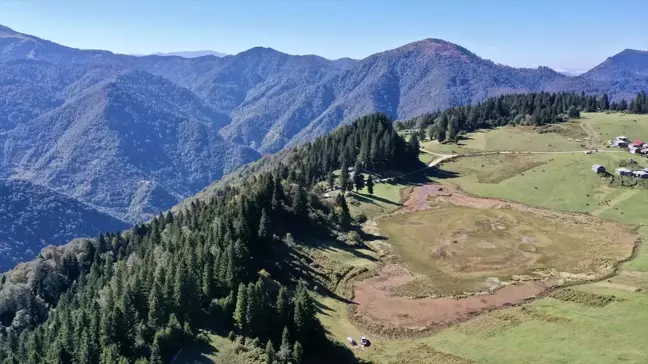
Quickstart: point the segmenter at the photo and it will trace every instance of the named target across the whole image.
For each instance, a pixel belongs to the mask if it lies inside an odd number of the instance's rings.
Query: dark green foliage
[[[628,111],[632,113],[641,114],[648,113],[648,97],[645,90],[637,94],[636,98],[631,101],[628,107]]]
[[[68,242],[75,237],[90,236],[95,236],[106,229],[110,231],[121,229],[126,229],[129,225],[122,221],[94,209],[89,206],[53,190],[22,180],[0,181],[0,238],[0,272],[4,272],[12,268],[18,263],[36,258],[40,250],[47,245],[60,245]]]
[[[234,312],[234,321],[239,330],[243,332],[247,332],[248,328],[248,291],[246,285],[241,282],[238,289],[236,304],[236,308]]]
[[[293,363],[298,364],[300,364],[302,360],[303,354],[303,350],[302,345],[298,342],[300,341],[296,341],[293,348],[292,356],[293,360]]]
[[[265,363],[268,364],[274,364],[276,360],[276,354],[271,341],[269,340],[266,345],[265,354]]]
[[[601,111],[606,109],[639,113],[648,113],[648,103],[645,92],[640,93],[629,105],[623,100],[619,103],[610,103],[606,95],[598,97],[591,95],[572,93],[555,93],[541,92],[534,93],[506,95],[490,98],[474,106],[463,106],[450,108],[446,110],[424,115],[407,121],[405,125],[410,128],[418,127],[436,131],[437,141],[442,142],[447,139],[453,140],[459,132],[470,132],[478,129],[495,127],[510,124],[519,124],[537,126],[566,121],[568,117],[574,117],[582,111],[587,112]]]
[[[448,116],[443,113],[436,119],[435,123],[436,121],[437,138],[438,142],[443,143],[446,139],[446,133],[448,122]],[[425,117],[424,115],[424,119],[423,122],[426,122]]]
[[[357,170],[354,174],[354,176],[353,180],[356,191],[358,191],[364,188],[365,184],[365,182],[364,175],[358,171]]]
[[[329,189],[333,188],[335,184],[335,180],[334,176],[333,171],[329,171],[327,174],[327,185]]]
[[[569,118],[580,118],[580,112],[578,108],[575,106],[573,105],[569,107],[567,114]]]
[[[344,189],[348,184],[349,180],[348,167],[346,163],[342,161],[340,172],[339,181],[338,181],[340,186]]]
[[[448,129],[447,136],[450,141],[455,142],[456,142],[458,131],[459,133],[459,120],[457,116],[453,115],[450,120],[449,124],[448,125]]]
[[[269,241],[272,236],[272,232],[271,221],[267,213],[265,208],[262,209],[261,218],[259,224],[258,239],[261,241]]]
[[[294,298],[294,305],[293,322],[295,334],[295,340],[302,342],[304,346],[308,348],[315,343],[320,324],[316,317],[316,312],[314,303],[308,292],[304,283],[300,282],[298,285]]]
[[[305,190],[300,186],[295,186],[292,198],[292,209],[294,214],[300,216],[305,214],[307,210],[307,196]]]
[[[49,257],[27,268],[33,271],[20,275],[31,277],[28,281],[1,281],[0,293],[15,300],[0,300],[0,338],[0,351],[8,360],[20,363],[165,363],[183,347],[193,342],[200,329],[215,329],[221,332],[235,331],[238,336],[255,339],[257,343],[282,342],[275,356],[278,362],[299,362],[312,356],[327,355],[328,342],[316,315],[315,305],[304,283],[299,283],[293,295],[282,283],[293,284],[296,278],[289,270],[277,269],[276,258],[279,253],[274,235],[285,236],[282,250],[299,243],[291,236],[322,233],[349,227],[352,222],[344,194],[340,193],[333,205],[307,192],[340,165],[341,158],[355,161],[358,176],[361,168],[397,168],[411,161],[413,146],[405,143],[391,128],[390,119],[374,114],[296,151],[301,156],[294,164],[280,165],[274,172],[251,175],[235,187],[224,187],[207,201],[193,200],[173,215],[162,214],[123,233],[107,234],[66,247],[60,259]],[[277,277],[276,283],[267,284],[268,276],[258,274],[262,269]],[[372,153],[371,139],[379,146],[381,153]],[[266,345],[268,358],[272,359],[272,345]],[[336,221],[326,220],[333,210]],[[364,147],[368,152],[357,152]]]
[[[373,195],[374,191],[374,184],[373,177],[370,175],[369,175],[366,182],[367,189],[369,194],[372,195]]]
[[[336,199],[334,212],[337,222],[343,227],[348,227],[351,222],[351,218],[349,209],[343,191],[337,195]]]
[[[287,327],[284,327],[282,334],[281,343],[279,349],[277,353],[277,357],[280,363],[287,363],[291,358],[292,351],[292,347],[290,341],[290,336],[289,331]]]

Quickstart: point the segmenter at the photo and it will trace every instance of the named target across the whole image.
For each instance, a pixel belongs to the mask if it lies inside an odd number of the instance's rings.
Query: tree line
[[[556,93],[540,92],[538,93],[512,94],[489,98],[475,105],[461,106],[426,114],[406,121],[397,123],[397,128],[417,128],[425,135],[440,142],[451,141],[456,141],[459,133],[507,125],[527,125],[538,126],[566,121],[570,118],[578,118],[581,112],[593,112],[610,110],[642,114],[648,112],[648,102],[645,92],[641,92],[629,104],[625,99],[618,102],[610,102],[607,93],[599,96],[571,93]]]
[[[345,230],[353,224],[344,194],[339,194],[333,202],[322,201],[311,187],[325,180],[333,170],[349,165],[365,170],[398,169],[417,163],[419,150],[395,133],[390,119],[380,113],[360,119],[291,152],[292,158],[219,189],[210,199],[193,201],[176,213],[169,212],[126,231],[107,234],[73,244],[59,257],[44,257],[33,265],[26,281],[14,281],[10,273],[0,277],[0,356],[2,364],[117,363],[156,364],[165,363],[181,348],[193,342],[202,328],[244,338],[265,349],[265,363],[290,363],[338,361],[334,344],[328,341],[316,316],[315,304],[305,283],[290,268],[295,262],[284,252],[294,244],[302,244],[293,237],[331,233],[336,230]]]

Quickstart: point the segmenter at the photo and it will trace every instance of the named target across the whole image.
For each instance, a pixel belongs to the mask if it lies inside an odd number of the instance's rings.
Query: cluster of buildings
[[[635,140],[632,142],[630,142],[629,138],[624,136],[618,136],[612,141],[607,142],[610,146],[622,148],[627,148],[630,153],[635,154],[648,154],[648,144],[647,144],[640,140]]]
[[[627,148],[630,153],[635,154],[648,155],[648,144],[640,140],[635,140],[631,142],[627,136],[618,136],[613,140],[608,142],[609,146],[621,148]],[[615,168],[615,174],[620,176],[635,177],[635,178],[648,179],[648,167],[641,170],[633,170],[625,167]],[[606,172],[605,167],[596,164],[592,166],[592,170],[597,173]],[[630,164],[637,164],[633,159],[629,159]]]
[[[634,178],[648,179],[648,167],[641,170],[633,170],[623,167],[615,169],[615,174],[621,176],[636,177]],[[592,170],[596,173],[602,173],[606,171],[604,166],[597,164],[592,165]]]
[[[648,168],[644,168],[643,170],[631,170],[627,168],[622,167],[620,168],[615,169],[615,173],[620,176],[627,176],[645,179],[648,179]]]

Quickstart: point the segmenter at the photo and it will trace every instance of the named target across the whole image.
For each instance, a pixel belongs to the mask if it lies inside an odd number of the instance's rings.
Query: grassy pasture
[[[509,282],[513,275],[533,275],[535,271],[554,268],[559,272],[575,274],[603,274],[606,267],[603,263],[621,260],[628,255],[628,246],[623,244],[609,244],[610,239],[614,239],[615,235],[596,226],[576,225],[572,222],[554,217],[542,217],[535,213],[519,211],[512,209],[483,209],[440,203],[432,209],[396,215],[380,220],[378,227],[394,248],[406,267],[428,279],[404,286],[400,292],[408,296],[435,295],[453,295],[486,290],[493,287],[492,276]]]
[[[648,196],[648,190],[634,189],[634,197],[625,194],[628,189],[608,187],[608,181],[591,171],[592,164],[600,164],[612,171],[617,167],[619,162],[628,158],[626,153],[596,153],[589,155],[582,153],[568,154],[502,155],[480,156],[459,159],[445,163],[440,169],[457,177],[444,180],[458,185],[467,192],[482,196],[508,199],[536,206],[559,210],[596,213],[601,216],[612,213],[610,210],[626,213],[624,209],[641,209]],[[627,219],[619,220],[630,223],[638,223],[638,217]],[[624,197],[631,198],[626,202],[637,201],[641,203],[626,205]],[[624,205],[622,210],[616,210],[618,204]],[[645,165],[645,161],[639,158],[640,166]]]
[[[602,146],[617,136],[626,136],[632,140],[639,139],[648,142],[648,115],[641,115],[614,113],[583,113],[580,122],[584,124],[585,128],[590,130],[590,133],[595,133],[600,144]]]
[[[596,283],[571,287],[566,293],[536,300],[522,306],[490,312],[427,337],[402,339],[376,337],[356,326],[349,318],[347,300],[329,295],[316,295],[318,316],[330,336],[343,343],[348,335],[357,338],[366,335],[372,340],[372,347],[353,350],[359,358],[380,364],[411,363],[497,364],[612,363],[646,364],[648,356],[645,340],[648,334],[648,243],[639,248],[636,258],[623,265],[618,276]],[[589,168],[596,162],[611,170],[628,155],[624,153],[568,154],[484,156],[447,162],[431,179],[456,184],[466,191],[480,196],[502,198],[551,209],[590,213],[594,215],[631,224],[646,224],[648,213],[648,194],[647,190],[609,187]],[[558,150],[568,151],[582,149],[577,142],[567,141],[587,135],[597,135],[597,143],[622,134],[632,138],[648,139],[648,116],[612,114],[584,114],[581,120],[562,125],[568,128],[544,134],[508,127],[470,134],[460,145],[439,145],[435,142],[424,143],[423,148],[442,153],[491,150],[522,150],[539,151]],[[418,177],[394,185],[384,184],[376,185],[373,198],[365,190],[349,198],[352,214],[364,213],[370,217],[386,214],[399,208],[404,194],[411,185],[424,182],[426,177]],[[419,260],[424,273],[427,268],[435,275],[440,269],[425,264],[426,241],[440,239],[458,229],[435,220],[437,216],[410,217],[427,223],[419,233],[398,231],[399,227],[392,223],[400,240],[400,248],[412,255],[410,261]],[[252,355],[235,352],[235,344],[221,337],[213,336],[211,348],[194,348],[182,353],[175,363],[253,363]],[[316,251],[322,258],[316,262],[334,264],[336,272],[346,272],[352,269],[370,269],[377,266],[377,252],[363,249],[359,255],[345,249],[327,246]],[[525,232],[509,228],[508,245]],[[350,297],[347,288],[341,283],[335,291],[342,297]],[[456,256],[464,258],[474,256],[475,251],[465,250]],[[640,227],[639,233],[648,240],[648,227]],[[480,239],[493,243],[499,232],[494,230],[490,239]],[[465,218],[455,213],[450,213],[449,217]],[[479,218],[473,217],[473,223],[478,226]],[[414,235],[409,240],[405,233]],[[586,129],[575,128],[582,124]]]
[[[494,129],[478,131],[461,136],[457,144],[451,143],[440,144],[436,141],[429,141],[422,143],[422,148],[436,153],[464,153],[482,151],[575,151],[584,149],[580,146],[585,142],[573,140],[588,136],[582,130],[577,122],[570,122],[551,127],[551,129],[545,128],[544,133],[538,133],[538,130],[530,127],[519,127],[507,126]]]

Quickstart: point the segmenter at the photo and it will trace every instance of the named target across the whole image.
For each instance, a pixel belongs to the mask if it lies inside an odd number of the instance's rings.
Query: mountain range
[[[536,91],[574,91],[590,93],[607,92],[613,100],[631,97],[637,92],[648,88],[648,51],[625,50],[579,76],[569,77],[545,67],[530,69],[513,68],[483,59],[463,47],[438,39],[425,39],[358,60],[348,59],[330,60],[314,55],[298,56],[286,54],[270,48],[256,47],[235,55],[187,58],[155,55],[131,56],[100,50],[82,50],[68,47],[0,26],[0,181],[20,181],[43,188],[40,193],[50,194],[75,210],[89,209],[102,215],[106,222],[97,224],[98,229],[112,229],[111,218],[129,224],[142,221],[170,207],[243,164],[290,146],[305,142],[355,118],[374,111],[381,111],[396,119],[407,119],[423,113],[457,105],[475,103],[488,97],[508,93]],[[11,243],[25,238],[24,247],[36,251],[46,243],[60,243],[51,233],[0,237]],[[75,225],[57,232],[58,237],[89,234]],[[13,209],[15,225],[20,223],[23,210]]]
[[[156,56],[176,56],[186,58],[195,58],[199,57],[208,56],[223,57],[227,55],[227,54],[215,51],[209,50],[200,50],[198,51],[182,51],[163,53],[165,52],[159,52],[150,54]]]

